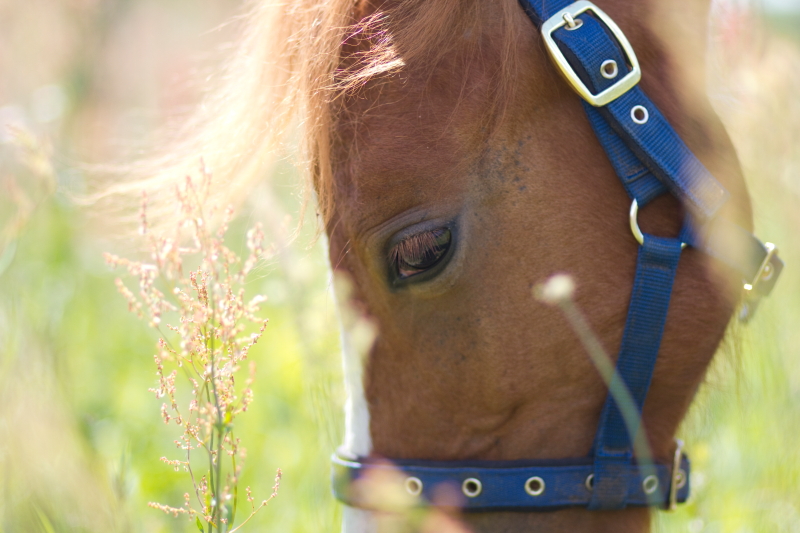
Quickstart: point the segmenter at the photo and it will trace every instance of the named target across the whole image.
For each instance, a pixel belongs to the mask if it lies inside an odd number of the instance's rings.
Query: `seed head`
[[[534,288],[534,297],[538,300],[549,305],[557,305],[574,297],[575,285],[573,278],[569,274],[561,273],[553,275],[544,282],[536,285]]]

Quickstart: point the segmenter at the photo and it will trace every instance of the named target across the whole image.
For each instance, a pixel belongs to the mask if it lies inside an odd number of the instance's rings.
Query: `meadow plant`
[[[638,431],[640,414],[629,389],[616,370],[615,363],[606,351],[597,335],[575,301],[576,284],[571,275],[564,273],[557,273],[552,275],[543,282],[533,286],[533,297],[543,303],[558,308],[567,320],[570,327],[577,336],[589,357],[617,404],[629,433],[635,434],[633,445],[634,450],[641,463],[646,463],[652,460],[652,454],[644,431]],[[644,466],[645,471],[650,467]]]
[[[234,421],[249,409],[252,401],[255,363],[247,360],[249,352],[263,334],[268,321],[257,316],[264,296],[258,295],[246,301],[244,288],[247,277],[266,253],[262,229],[258,224],[247,232],[247,256],[244,260],[223,243],[233,214],[232,207],[219,214],[213,203],[210,174],[203,166],[198,184],[188,177],[183,186],[175,189],[177,221],[169,230],[156,234],[147,223],[148,196],[143,196],[141,212],[141,233],[147,240],[151,262],[135,261],[108,254],[104,257],[111,266],[125,268],[138,282],[138,291],[131,290],[117,277],[116,284],[132,311],[160,333],[154,358],[158,383],[151,391],[162,401],[161,413],[164,423],[177,425],[183,432],[174,442],[180,451],[178,458],[160,458],[164,463],[189,475],[193,488],[185,494],[182,507],[150,502],[151,507],[176,516],[184,515],[195,522],[200,531],[232,532],[238,530],[277,495],[281,474],[278,469],[271,495],[258,503],[248,486],[241,495],[239,484],[246,453],[234,431]],[[248,515],[234,528],[234,522],[240,505],[246,505]],[[179,393],[179,381],[191,388],[191,394]],[[177,323],[162,325],[165,316],[177,316]]]

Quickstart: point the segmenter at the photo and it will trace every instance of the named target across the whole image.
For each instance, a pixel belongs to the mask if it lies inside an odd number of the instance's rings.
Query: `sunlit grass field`
[[[196,532],[195,523],[146,507],[151,500],[177,506],[191,489],[189,477],[158,460],[175,456],[176,427],[164,425],[159,414],[161,402],[147,390],[155,385],[154,349],[158,334],[129,313],[113,282],[118,275],[103,262],[103,251],[136,256],[139,236],[119,230],[113,220],[73,201],[86,190],[88,175],[76,161],[102,161],[114,156],[113,138],[147,147],[148,133],[160,119],[198,101],[195,87],[184,82],[202,55],[230,37],[225,29],[207,32],[236,11],[235,1],[141,0],[51,2],[0,2],[0,125],[15,124],[35,136],[20,139],[0,131],[0,365],[0,532]],[[749,326],[733,326],[681,431],[693,464],[693,498],[677,512],[657,514],[657,532],[800,532],[800,278],[800,52],[796,26],[781,18],[778,32],[765,27],[717,55],[719,78],[711,81],[713,99],[737,146],[754,202],[758,235],[778,245],[787,267],[777,288]],[[262,221],[279,253],[258,268],[248,289],[270,298],[262,311],[270,324],[250,358],[258,364],[254,406],[240,418],[236,430],[248,452],[242,484],[252,486],[257,500],[269,497],[277,467],[284,473],[279,494],[244,531],[326,532],[339,530],[339,511],[330,494],[328,457],[341,439],[343,391],[338,348],[338,325],[322,243],[315,239],[314,221],[307,222],[297,240],[289,239],[300,210],[299,179],[286,163],[253,195],[232,227],[228,245],[242,251],[247,226]]]

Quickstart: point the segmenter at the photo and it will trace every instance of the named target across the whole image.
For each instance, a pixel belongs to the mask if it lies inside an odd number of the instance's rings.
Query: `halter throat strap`
[[[689,213],[679,238],[656,237],[638,232],[640,244],[633,289],[615,373],[602,411],[590,456],[552,461],[392,461],[392,466],[366,458],[346,457],[340,453],[333,456],[333,484],[335,496],[349,505],[364,506],[358,490],[359,480],[375,471],[390,468],[404,473],[407,491],[430,502],[436,487],[444,483],[461,487],[464,497],[463,508],[468,511],[537,511],[579,506],[594,510],[622,509],[628,506],[671,508],[688,499],[690,465],[680,443],[670,464],[638,460],[634,450],[635,439],[643,437],[640,428],[641,414],[657,360],[678,263],[685,244],[700,249],[741,274],[745,291],[742,319],[750,319],[760,299],[770,293],[784,265],[772,244],[761,242],[747,230],[717,215],[730,195],[693,154],[638,84],[641,73],[635,54],[620,28],[594,4],[583,0],[572,3],[567,0],[519,0],[523,9],[542,34],[551,56],[569,84],[580,94],[590,123],[634,206],[643,206],[666,192],[678,197]]]

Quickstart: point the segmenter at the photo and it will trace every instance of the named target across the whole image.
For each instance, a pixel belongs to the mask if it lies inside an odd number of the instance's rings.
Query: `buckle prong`
[[[608,15],[588,0],[580,0],[559,11],[543,23],[541,30],[549,55],[565,78],[573,88],[582,98],[595,107],[602,107],[612,102],[633,88],[641,80],[641,70],[637,59],[632,47],[622,31]],[[592,93],[581,80],[562,52],[553,38],[553,33],[563,26],[571,30],[581,26],[583,21],[575,18],[585,12],[592,12],[611,32],[622,48],[631,67],[631,71],[611,86],[597,94]]]
[[[684,442],[679,439],[675,439],[676,445],[676,449],[673,460],[669,497],[668,510],[673,511],[676,509],[678,504],[677,497],[678,490],[683,487],[688,480],[686,478],[686,474],[681,468],[681,461],[683,454]]]
[[[582,21],[576,22],[573,16],[569,13],[564,13],[562,17],[566,24],[567,29],[572,30],[576,29],[582,25]]]

